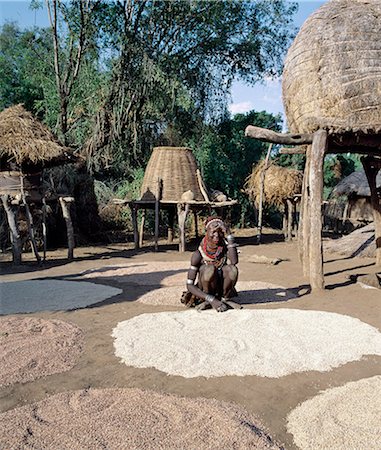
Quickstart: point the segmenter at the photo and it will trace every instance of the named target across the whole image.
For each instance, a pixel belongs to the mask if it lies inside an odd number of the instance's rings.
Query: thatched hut
[[[290,134],[281,134],[248,126],[246,132],[248,136],[271,142],[293,145],[307,144],[306,163],[301,211],[302,223],[300,230],[300,254],[305,274],[310,276],[312,289],[324,288],[321,230],[322,226],[321,214],[324,154],[329,153],[359,153],[367,156],[362,159],[369,183],[376,231],[376,260],[381,266],[381,197],[376,188],[376,176],[381,166],[381,2],[377,0],[331,0],[322,6],[305,21],[288,52],[284,67],[282,86],[285,108]]]
[[[302,190],[303,173],[300,171],[279,166],[272,162],[266,164],[265,159],[254,167],[252,173],[247,177],[244,188],[249,197],[258,209],[262,198],[263,203],[270,206],[273,205],[283,210],[284,215],[283,228],[286,240],[292,239],[292,229],[294,224],[296,224],[296,206]]]
[[[15,105],[0,112],[0,194],[11,232],[14,261],[17,264],[21,262],[21,240],[18,228],[17,217],[19,208],[23,207],[33,249],[38,261],[40,261],[34,236],[33,218],[29,206],[31,202],[44,204],[42,188],[42,168],[59,164],[67,159],[68,155],[67,150],[59,144],[47,127],[34,118],[32,114],[24,109],[22,105]],[[63,196],[62,203],[64,217],[69,214],[68,220],[70,221],[70,215]],[[71,249],[69,256],[73,254]],[[69,245],[71,241],[70,236]]]
[[[343,179],[334,187],[324,208],[324,213],[327,220],[331,222],[339,221],[343,223],[347,221],[354,225],[367,223],[373,221],[373,210],[371,202],[371,196],[369,184],[364,170],[358,170]],[[381,173],[378,173],[376,180],[377,189],[381,189]]]
[[[190,211],[194,212],[196,235],[198,234],[196,213],[203,209],[216,210],[223,216],[224,209],[228,209],[238,201],[232,200],[214,201],[210,196],[204,183],[191,149],[184,147],[154,147],[145,172],[141,190],[141,199],[129,203],[132,211],[134,230],[135,247],[139,248],[142,244],[144,225],[145,209],[155,209],[155,248],[158,248],[159,222],[159,210],[162,209],[168,212],[168,242],[172,242],[174,219],[177,212],[180,239],[179,250],[185,251],[185,223],[187,216]],[[138,209],[143,209],[143,215],[139,233],[137,225],[137,213]]]

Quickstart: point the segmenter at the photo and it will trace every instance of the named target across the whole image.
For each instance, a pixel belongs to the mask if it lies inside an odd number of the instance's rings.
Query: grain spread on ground
[[[107,266],[86,271],[79,275],[83,279],[102,278],[106,278],[111,279],[115,282],[136,284],[139,285],[157,285],[168,286],[185,285],[186,274],[190,264],[188,261],[174,261],[170,262],[147,262],[129,263],[121,265]]]
[[[82,308],[97,303],[121,293],[121,289],[103,285],[87,282],[78,282],[62,280],[44,279],[46,280],[33,280],[9,282],[0,282],[0,314],[30,313],[42,311],[68,310]]]
[[[288,415],[287,431],[293,435],[295,444],[304,450],[323,450],[328,449],[332,450],[353,449],[379,450],[381,441],[381,375],[345,384],[345,385],[329,389],[310,399],[301,404]]]
[[[96,450],[106,448],[110,450],[123,448],[136,449],[177,449],[184,448],[216,450],[225,449],[279,449],[262,427],[258,420],[240,407],[229,403],[199,398],[193,399],[137,389],[90,389],[56,394],[40,402],[25,406],[0,414],[0,448],[74,449],[85,448]]]
[[[249,304],[275,302],[285,301],[297,297],[297,294],[293,291],[284,287],[270,283],[258,281],[238,281],[236,288],[239,295],[232,300],[242,305]],[[182,293],[186,288],[184,281],[182,286],[176,286],[164,287],[150,291],[141,296],[138,301],[145,304],[152,305],[159,305],[182,306],[180,300]]]
[[[251,375],[276,378],[297,372],[312,371],[327,371],[351,361],[360,360],[363,355],[381,355],[381,334],[377,329],[354,318],[334,313],[288,309],[266,310],[232,310],[222,313],[214,311],[184,311],[143,314],[119,323],[113,331],[115,355],[127,365],[142,368],[152,367],[171,375],[178,375],[186,378],[201,377],[218,377],[232,375],[244,376]]]
[[[47,320],[36,318],[27,318],[9,316],[0,318],[0,386],[5,386],[17,383],[25,383],[45,376],[70,370],[77,362],[81,353],[83,344],[83,335],[81,330],[74,325],[60,320]]]

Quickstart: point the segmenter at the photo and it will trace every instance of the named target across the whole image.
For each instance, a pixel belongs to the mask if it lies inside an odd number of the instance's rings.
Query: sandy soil
[[[86,308],[69,311],[49,311],[18,315],[18,317],[34,317],[48,320],[57,319],[76,324],[84,333],[84,348],[77,365],[68,372],[55,374],[26,383],[18,383],[0,389],[0,412],[48,399],[51,395],[90,388],[139,388],[180,395],[189,398],[200,397],[235,403],[258,418],[270,435],[288,449],[296,449],[292,434],[287,431],[287,415],[300,404],[314,397],[324,390],[381,374],[381,356],[369,355],[324,372],[314,370],[273,378],[254,376],[227,376],[212,378],[199,377],[190,379],[167,374],[154,368],[135,368],[121,363],[114,353],[112,331],[119,323],[145,313],[169,311],[184,311],[184,306],[160,305],[147,305],[137,300],[145,294],[164,285],[161,280],[173,275],[178,276],[177,268],[171,273],[166,272],[159,276],[157,285],[147,285],[130,282],[128,276],[115,279],[108,277],[91,278],[92,282],[109,285],[123,290],[122,294]],[[365,275],[376,271],[373,260],[368,258],[347,258],[329,253],[325,259],[325,271],[326,291],[310,293],[307,279],[303,277],[297,254],[296,244],[277,242],[274,235],[265,236],[265,243],[259,246],[255,245],[254,230],[241,233],[239,240],[241,246],[240,263],[240,281],[268,283],[283,287],[296,294],[296,298],[273,298],[269,301],[265,296],[252,303],[245,305],[245,309],[256,309],[276,310],[280,308],[332,312],[352,317],[379,329],[381,328],[381,290],[363,288],[349,279],[349,275]],[[117,244],[76,249],[74,262],[65,261],[66,249],[48,253],[49,260],[43,269],[32,262],[32,255],[26,255],[26,262],[18,271],[5,261],[1,265],[1,282],[37,279],[71,279],[82,272],[107,266],[119,266],[132,263],[139,265],[155,262],[170,262],[188,263],[191,253],[179,254],[174,246],[168,246],[162,241],[159,252],[155,253],[148,246],[138,251],[132,250],[131,244]],[[248,261],[253,254],[270,258],[281,258],[286,260],[276,265],[255,264]],[[133,275],[144,279],[145,273]]]

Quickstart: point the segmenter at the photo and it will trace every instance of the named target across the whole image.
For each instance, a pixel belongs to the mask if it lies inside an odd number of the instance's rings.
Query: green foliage
[[[276,131],[281,131],[281,117],[262,112],[251,111],[245,114],[237,114],[232,119],[226,120],[216,127],[211,126],[207,127],[198,140],[193,139],[188,142],[194,153],[202,170],[204,180],[209,188],[220,190],[231,198],[238,199],[240,204],[240,209],[235,212],[234,221],[239,223],[243,226],[253,221],[252,207],[246,195],[242,191],[246,179],[250,174],[254,165],[266,154],[268,145],[257,140],[244,137],[245,128],[249,125],[254,125]]]

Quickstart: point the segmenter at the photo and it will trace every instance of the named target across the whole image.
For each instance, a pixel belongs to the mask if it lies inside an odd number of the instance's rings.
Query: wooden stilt
[[[309,178],[310,168],[311,146],[309,145],[306,152],[306,159],[305,166],[302,189],[302,194],[300,212],[299,228],[298,237],[299,257],[302,264],[303,272],[304,276],[309,276],[309,251],[310,229],[309,207],[310,203],[309,192]]]
[[[265,182],[265,174],[267,169],[268,163],[270,156],[272,147],[272,143],[269,145],[265,160],[265,163],[261,173],[260,184],[260,192],[258,210],[258,214],[257,235],[257,241],[258,245],[261,241],[262,227],[263,203],[264,184]]]
[[[33,218],[28,204],[27,202],[26,195],[24,189],[24,179],[22,174],[20,177],[20,185],[21,199],[23,203],[23,205],[25,209],[25,214],[28,230],[29,239],[31,243],[32,249],[38,263],[40,264],[41,260],[40,256],[38,252],[37,244],[35,239],[34,230]]]
[[[160,206],[161,192],[162,180],[158,177],[157,184],[157,189],[155,199],[155,251],[158,251],[159,229],[159,216]]]
[[[68,248],[68,260],[72,260],[74,256],[74,246],[75,248],[74,231],[70,211],[70,204],[75,201],[73,197],[59,197],[59,200],[63,215],[66,225],[67,230]]]
[[[288,217],[288,206],[286,200],[284,200],[283,203],[284,211],[282,219],[282,231],[284,235],[284,240],[287,241],[288,241],[288,233],[287,235],[288,227],[288,221],[287,223]]]
[[[143,209],[142,212],[140,227],[139,235],[139,239],[138,248],[143,246],[144,236],[144,229],[146,213],[146,209]]]
[[[47,229],[46,222],[47,210],[47,206],[45,197],[43,197],[42,200],[42,225],[43,245],[43,261],[46,261],[47,243]]]
[[[198,239],[199,237],[198,226],[198,222],[197,211],[193,211],[194,224],[195,230],[195,238]]]
[[[323,258],[322,247],[322,215],[321,208],[323,196],[323,169],[324,157],[327,147],[327,130],[318,130],[314,135],[312,144],[311,155],[311,163],[309,180],[310,184],[310,261],[310,279],[311,289],[315,290],[324,288]]]
[[[168,210],[168,243],[172,243],[173,241],[174,229],[173,231],[174,225],[174,211],[172,207]]]
[[[139,249],[139,235],[137,219],[137,215],[138,207],[135,203],[131,203],[130,208],[131,206],[131,213],[133,226],[134,238],[134,243],[135,249]]]
[[[189,204],[180,204],[180,202],[177,206],[178,213],[179,235],[180,239],[179,246],[179,251],[184,253],[185,249],[185,223],[189,209]]]
[[[10,203],[9,195],[2,195],[1,197],[3,206],[6,214],[9,227],[12,246],[13,262],[14,265],[20,265],[22,261],[22,249],[21,238],[18,227],[17,221],[17,217],[16,213],[12,207]]]
[[[287,240],[290,241],[292,240],[293,219],[293,202],[289,199],[286,200],[287,206]]]
[[[371,198],[371,202],[373,210],[373,215],[375,230],[376,254],[376,265],[381,267],[381,193],[377,190],[377,186],[376,179],[378,173],[381,168],[381,159],[376,159],[372,157],[363,157],[362,162],[368,181],[370,188]]]

